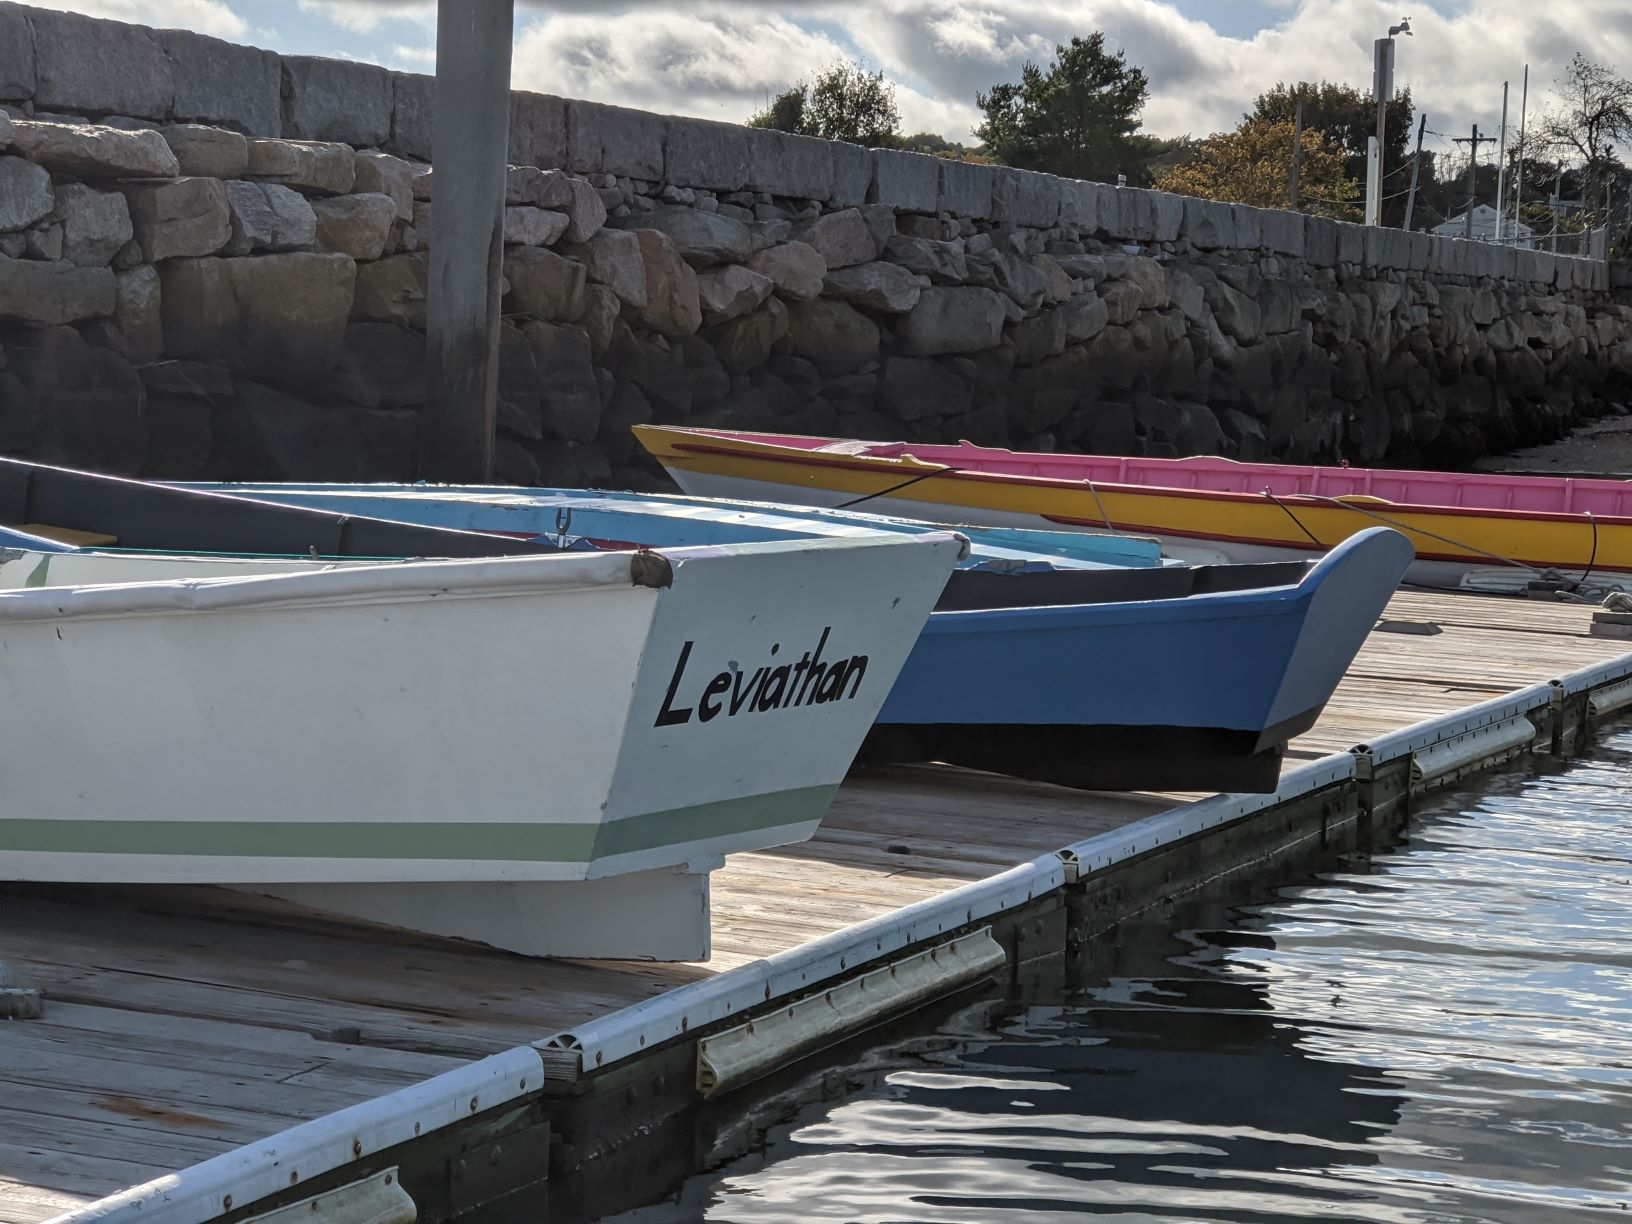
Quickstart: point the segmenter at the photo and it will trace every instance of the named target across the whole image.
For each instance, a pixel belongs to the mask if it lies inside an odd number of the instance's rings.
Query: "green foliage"
[[[1158,190],[1267,208],[1290,209],[1290,175],[1294,146],[1294,123],[1247,119],[1233,132],[1217,134],[1201,144],[1193,159],[1164,173],[1155,183]],[[1356,219],[1358,214],[1350,202],[1359,192],[1358,184],[1344,174],[1344,155],[1327,145],[1318,131],[1305,127],[1298,138],[1301,145],[1299,210],[1346,220]]]
[[[1139,114],[1148,96],[1148,81],[1141,69],[1127,65],[1124,53],[1108,54],[1103,32],[1096,31],[1087,38],[1073,37],[1069,46],[1056,46],[1056,58],[1045,69],[1029,61],[1023,67],[1020,81],[998,84],[975,99],[985,118],[975,132],[997,160],[1009,165],[1083,179],[1114,181],[1118,174],[1128,174],[1130,182],[1143,181],[1149,149],[1138,138]]]
[[[1258,97],[1253,110],[1243,120],[1293,123],[1299,100],[1303,105],[1303,125],[1323,133],[1325,147],[1344,154],[1344,175],[1362,185],[1366,182],[1368,140],[1376,134],[1377,109],[1370,93],[1339,82],[1283,82]],[[1384,224],[1402,224],[1414,150],[1414,104],[1408,89],[1398,92],[1387,108],[1384,145]]]
[[[869,74],[860,64],[840,62],[832,65],[817,75],[812,84],[807,112],[810,134],[828,139],[851,142],[869,147],[882,147],[892,142],[899,132],[899,118],[893,85],[885,80],[882,70]]]
[[[770,129],[804,135],[806,123],[805,114],[808,101],[808,88],[802,81],[776,95],[763,110],[754,113],[747,119],[747,126]]]
[[[752,126],[859,144],[868,147],[891,147],[897,139],[899,120],[893,85],[885,79],[883,71],[869,72],[858,63],[837,62],[818,72],[811,82],[797,82],[771,100],[765,109],[751,115],[747,122]]]
[[[981,146],[968,146],[947,139],[939,134],[927,132],[917,132],[895,138],[895,147],[907,151],[954,160],[985,164],[992,160],[989,151]]]
[[[1135,145],[1141,150],[1141,159],[1144,169],[1144,177],[1152,181],[1173,170],[1189,163],[1197,156],[1203,146],[1204,141],[1187,135],[1176,137],[1159,137],[1148,135],[1139,135],[1134,138]]]
[[[1315,82],[1280,83],[1257,98],[1254,108],[1244,119],[1274,122],[1294,122],[1298,100],[1303,102],[1303,126],[1323,132],[1327,146],[1343,151],[1348,160],[1348,174],[1364,181],[1368,139],[1376,134],[1376,106],[1370,93],[1342,83],[1323,81]],[[1409,89],[1400,91],[1389,104],[1385,126],[1385,166],[1397,166],[1404,161],[1413,138],[1414,106]]]

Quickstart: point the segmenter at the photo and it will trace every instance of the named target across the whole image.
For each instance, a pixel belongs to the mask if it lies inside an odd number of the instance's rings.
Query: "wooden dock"
[[[846,784],[815,841],[732,858],[714,877],[714,957],[704,965],[541,961],[309,915],[283,903],[211,889],[0,885],[0,966],[46,995],[43,1019],[0,1022],[0,1224],[31,1224],[306,1121],[390,1092],[480,1057],[535,1041],[635,1003],[987,877],[1084,838],[1164,811],[1193,796],[1089,794],[927,766],[862,772]],[[1589,636],[1591,607],[1515,599],[1408,592],[1395,597],[1317,726],[1296,742],[1289,766],[1625,653],[1629,642]]]

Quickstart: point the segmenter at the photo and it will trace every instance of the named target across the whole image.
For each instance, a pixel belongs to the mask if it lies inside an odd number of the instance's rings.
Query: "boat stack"
[[[21,764],[0,805],[0,880],[67,887],[216,885],[272,896],[296,905],[539,955],[704,961],[710,954],[708,877],[730,855],[808,840],[853,764],[932,762],[1093,789],[1274,789],[1286,743],[1313,723],[1414,557],[1408,534],[1363,518],[1346,534],[1317,519],[1304,547],[1239,556],[1225,540],[1185,561],[1163,545],[1195,534],[1138,519],[1124,486],[1050,468],[1051,457],[1009,455],[988,465],[862,443],[646,429],[641,436],[690,493],[770,496],[758,502],[486,486],[168,486],[0,459],[0,729]]]

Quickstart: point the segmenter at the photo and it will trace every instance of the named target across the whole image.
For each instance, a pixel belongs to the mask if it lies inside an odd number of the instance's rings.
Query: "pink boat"
[[[1237,462],[1213,457],[1161,459],[1017,452],[971,445],[891,443],[642,425],[635,432],[687,493],[864,509],[951,524],[1060,528],[1156,536],[1171,555],[1195,561],[1292,559],[1321,553],[1369,526],[1390,526],[1408,535],[1417,555],[1408,579],[1440,586],[1476,585],[1519,586],[1549,572],[1565,585],[1632,586],[1632,484],[1612,479],[1536,477]]]

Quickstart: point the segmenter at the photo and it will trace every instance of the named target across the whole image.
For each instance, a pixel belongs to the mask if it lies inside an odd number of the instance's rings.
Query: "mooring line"
[[[1330,548],[1319,540],[1301,521],[1290,508],[1284,503],[1269,489],[1265,487],[1262,491],[1265,496],[1284,511],[1291,520],[1318,549],[1325,550]]]
[[[1090,478],[1084,477],[1085,481],[1093,498],[1107,529],[1113,533],[1117,530],[1104,507],[1094,481]]]
[[[1414,533],[1487,558],[1512,567],[1521,568],[1538,574],[1544,571],[1535,566],[1416,526],[1405,525],[1398,520],[1327,495],[1309,494],[1307,496],[1379,521],[1404,533]]]
[[[887,496],[930,477],[957,473],[963,470],[952,467],[938,467],[931,471],[921,473],[894,486],[841,503],[832,508],[843,510],[876,498]]]

